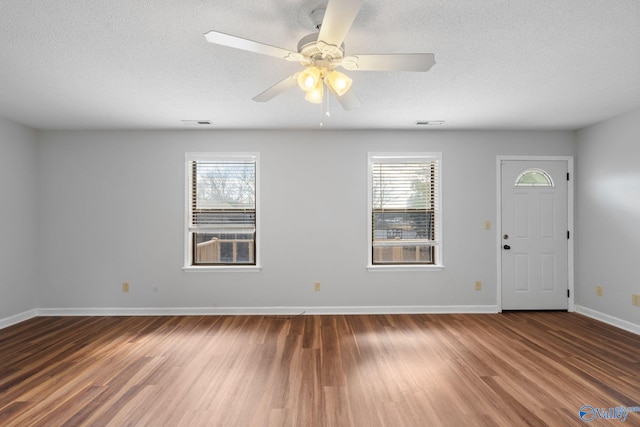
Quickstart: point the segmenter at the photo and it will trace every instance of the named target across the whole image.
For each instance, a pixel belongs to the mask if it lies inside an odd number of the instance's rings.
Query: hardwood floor
[[[595,408],[640,407],[640,337],[574,313],[550,312],[517,312],[492,315],[408,315],[300,316],[291,319],[263,316],[117,317],[40,317],[0,330],[0,426],[126,426],[454,426],[585,425],[578,411],[587,404]],[[640,426],[640,413],[630,412],[625,421],[595,418],[592,425]]]

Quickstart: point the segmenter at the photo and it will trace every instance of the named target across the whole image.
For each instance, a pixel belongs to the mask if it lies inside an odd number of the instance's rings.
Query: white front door
[[[568,309],[568,247],[569,243],[568,226],[568,162],[564,160],[501,160],[501,166],[501,300],[503,310],[543,310],[547,309],[560,310]]]

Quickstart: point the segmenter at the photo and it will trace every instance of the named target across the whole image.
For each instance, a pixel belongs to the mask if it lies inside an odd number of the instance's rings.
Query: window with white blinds
[[[440,265],[439,216],[439,176],[440,154],[407,154],[399,155],[369,154],[370,214],[370,265]]]
[[[186,266],[248,266],[257,265],[257,155],[236,155],[218,156],[211,154],[187,154],[187,171],[188,189]]]

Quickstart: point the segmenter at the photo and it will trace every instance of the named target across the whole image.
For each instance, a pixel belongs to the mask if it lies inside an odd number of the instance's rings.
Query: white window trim
[[[260,199],[261,195],[260,186],[260,155],[256,152],[186,152],[185,156],[184,171],[185,169],[184,181],[185,185],[184,210],[184,254],[183,271],[190,272],[256,272],[261,271],[261,253],[260,249],[261,239],[260,235],[261,231],[261,226]],[[255,265],[230,265],[212,266],[192,265],[192,258],[191,243],[189,229],[189,206],[191,202],[190,185],[190,162],[195,161],[238,160],[249,160],[247,159],[255,160],[256,164],[255,202],[256,222]]]
[[[445,269],[443,262],[443,232],[442,222],[443,218],[442,214],[443,210],[442,194],[441,190],[443,173],[442,157],[442,153],[438,152],[369,152],[367,160],[367,192],[367,265],[366,267],[368,271],[382,272],[413,271],[441,271]],[[438,179],[436,185],[437,196],[435,207],[438,215],[437,244],[436,246],[434,264],[424,265],[377,265],[373,264],[371,247],[372,237],[372,226],[373,181],[372,177],[373,169],[373,160],[380,160],[399,162],[417,160],[437,160],[438,164]]]

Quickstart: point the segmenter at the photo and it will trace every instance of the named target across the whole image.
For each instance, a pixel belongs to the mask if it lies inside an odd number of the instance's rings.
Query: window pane
[[[433,246],[427,245],[405,245],[401,246],[373,246],[373,262],[376,264],[430,264],[434,263],[433,256]]]
[[[553,187],[553,183],[551,178],[545,171],[538,169],[530,169],[521,173],[516,180],[515,187]]]
[[[239,233],[235,234],[227,233],[193,233],[194,237],[194,265],[219,264],[254,264],[255,242],[255,235],[252,233]]]

